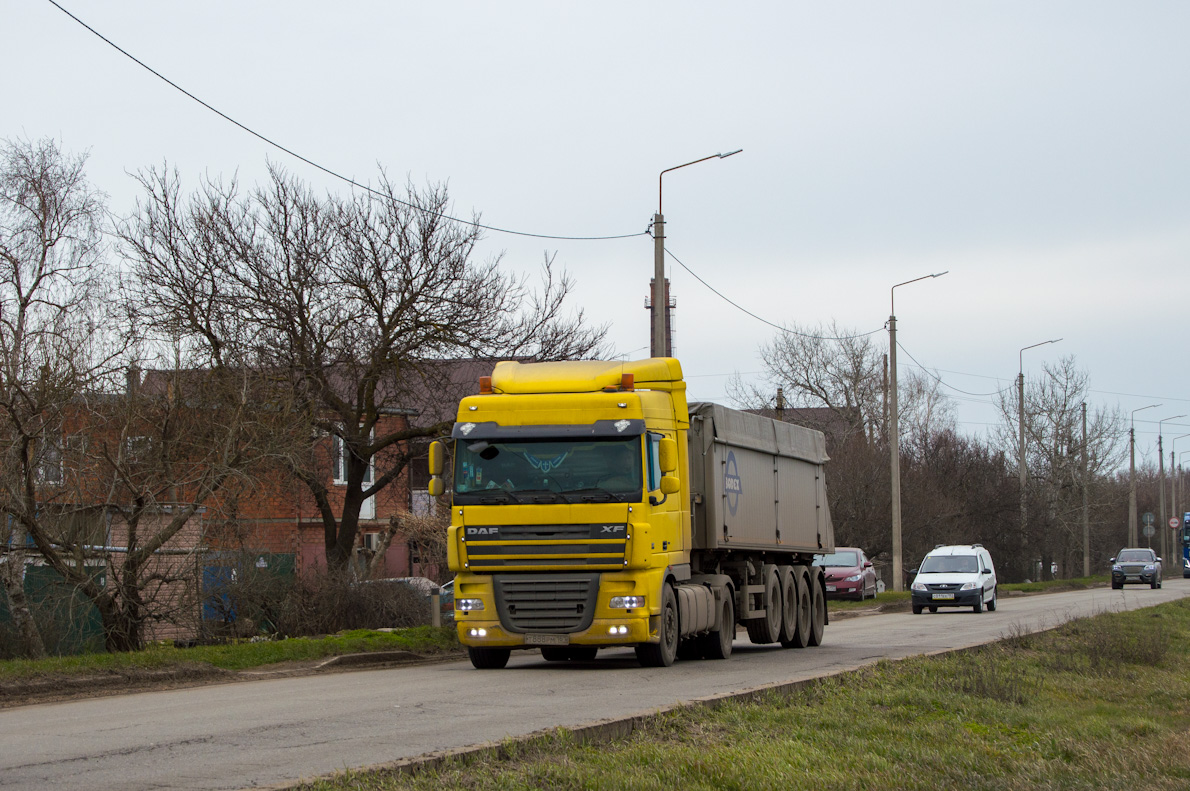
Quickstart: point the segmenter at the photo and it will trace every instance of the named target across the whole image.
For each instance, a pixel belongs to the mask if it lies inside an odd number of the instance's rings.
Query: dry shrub
[[[327,634],[353,629],[404,628],[432,623],[430,601],[411,586],[391,580],[373,580],[360,582],[333,575],[324,575],[295,585],[279,608],[275,631],[286,636],[307,636]]]

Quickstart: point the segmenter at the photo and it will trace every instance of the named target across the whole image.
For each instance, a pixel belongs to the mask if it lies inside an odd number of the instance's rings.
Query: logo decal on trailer
[[[739,497],[742,490],[742,481],[738,473],[738,466],[733,452],[729,450],[724,473],[724,492],[726,496],[727,506],[731,515],[735,515],[738,507]]]

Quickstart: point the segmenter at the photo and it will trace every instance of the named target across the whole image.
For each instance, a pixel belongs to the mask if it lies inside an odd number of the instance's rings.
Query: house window
[[[63,457],[62,438],[60,433],[55,431],[47,431],[43,436],[37,447],[37,477],[39,482],[44,484],[57,485],[63,483]]]
[[[332,433],[332,452],[333,482],[337,485],[345,485],[347,481],[348,454],[349,448],[340,436]],[[370,486],[373,481],[374,465],[374,458],[370,458],[364,472],[363,484],[365,487]]]
[[[423,456],[410,459],[409,463],[410,485],[410,512],[415,515],[429,515],[432,511],[432,499],[429,494],[428,487],[430,479],[428,461],[428,456]]]

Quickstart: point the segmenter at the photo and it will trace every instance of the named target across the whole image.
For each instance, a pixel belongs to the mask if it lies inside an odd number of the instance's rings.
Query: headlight
[[[484,605],[482,599],[476,599],[467,598],[463,599],[456,599],[455,604],[455,608],[460,611],[480,611],[484,610]]]
[[[1116,564],[1112,566],[1112,570],[1113,572],[1122,571],[1122,567],[1118,564]]]
[[[961,586],[960,590],[972,590],[980,587],[980,583],[976,582],[967,582]]]
[[[853,582],[861,580],[863,575],[861,574],[857,574],[845,578],[843,581],[848,582]]]
[[[645,607],[645,596],[616,596],[610,598],[609,607],[613,609],[618,609],[622,608],[626,609],[639,608]]]
[[[911,586],[911,590],[922,591],[928,590],[927,586],[923,583],[917,582],[913,582]]]
[[[1145,571],[1152,571],[1156,568],[1155,564],[1147,564],[1144,568]]]

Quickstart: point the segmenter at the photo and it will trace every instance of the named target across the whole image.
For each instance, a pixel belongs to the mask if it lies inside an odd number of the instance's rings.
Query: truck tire
[[[792,569],[796,590],[796,604],[795,608],[796,626],[787,647],[803,648],[809,644],[812,614],[812,608],[808,573],[804,567],[796,566]]]
[[[782,603],[781,612],[781,622],[779,640],[783,647],[790,647],[797,629],[797,610],[798,606],[797,587],[792,568],[788,566],[779,566],[779,573]]]
[[[782,601],[780,581],[776,566],[766,565],[763,568],[763,582],[765,589],[765,614],[762,618],[750,620],[746,622],[748,634],[752,644],[770,644],[778,641],[780,637],[782,612]]]
[[[476,669],[501,669],[506,666],[511,654],[511,649],[495,648],[488,648],[468,646],[468,654],[471,662]]]
[[[810,633],[808,641],[809,646],[817,646],[821,644],[823,638],[826,618],[826,607],[824,594],[820,577],[814,574],[811,589],[811,610]]]
[[[663,585],[658,629],[659,639],[658,644],[646,643],[635,646],[635,652],[641,665],[647,667],[669,667],[675,661],[680,632],[679,627],[677,602],[672,587],[667,583]]]

